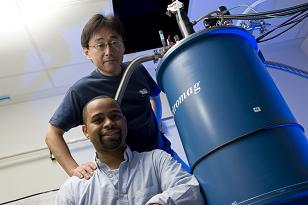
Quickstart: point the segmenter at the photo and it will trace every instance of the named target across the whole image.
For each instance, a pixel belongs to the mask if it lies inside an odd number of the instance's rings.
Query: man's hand
[[[75,168],[76,169],[71,170],[71,176],[76,176],[80,178],[80,179],[85,178],[86,180],[90,179],[90,178],[93,174],[94,172],[97,168],[96,164],[92,162],[87,163],[83,164],[82,164]]]

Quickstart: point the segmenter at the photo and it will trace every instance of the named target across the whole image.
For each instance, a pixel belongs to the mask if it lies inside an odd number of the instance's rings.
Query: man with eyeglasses
[[[124,71],[127,67],[127,63],[122,63],[125,49],[123,41],[124,39],[124,29],[119,19],[113,16],[104,16],[100,14],[95,14],[87,23],[82,31],[81,42],[84,54],[97,68],[93,72],[77,81],[67,92],[62,102],[50,120],[47,131],[45,140],[50,150],[59,163],[70,176],[74,175],[80,178],[89,179],[97,167],[94,163],[87,163],[80,165],[74,160],[63,137],[64,133],[72,128],[83,124],[82,117],[82,109],[91,99],[97,96],[104,95],[114,97]],[[132,150],[141,152],[156,149],[162,149],[169,153],[185,166],[185,164],[171,148],[170,143],[166,137],[159,131],[159,127],[161,116],[161,104],[159,96],[160,90],[158,86],[141,64],[134,72],[131,77],[122,101],[121,108],[128,121],[128,126],[127,143]]]

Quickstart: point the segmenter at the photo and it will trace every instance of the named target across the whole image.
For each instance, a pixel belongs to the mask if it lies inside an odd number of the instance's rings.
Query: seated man
[[[96,151],[95,161],[98,168],[89,180],[81,179],[75,176],[70,177],[62,186],[57,195],[56,204],[78,204],[82,205],[87,204],[102,204],[106,205],[127,204],[137,205],[152,204],[167,204],[200,205],[204,203],[200,190],[198,182],[195,177],[184,171],[179,163],[172,159],[172,157],[164,151],[158,149],[148,152],[139,153],[135,151],[132,152],[125,142],[127,131],[126,119],[123,115],[119,105],[116,101],[109,97],[104,96],[100,96],[93,99],[86,104],[83,110],[83,116],[84,124],[82,128],[85,136],[90,139]]]

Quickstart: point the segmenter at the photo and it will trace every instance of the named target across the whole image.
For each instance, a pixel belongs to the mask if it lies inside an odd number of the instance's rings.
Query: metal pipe
[[[160,52],[161,53],[154,51],[154,54],[140,56],[135,58],[128,66],[123,75],[118,88],[115,96],[115,100],[120,104],[121,104],[126,88],[132,74],[139,64],[152,60],[156,61],[157,60],[163,56],[163,54],[164,53]]]

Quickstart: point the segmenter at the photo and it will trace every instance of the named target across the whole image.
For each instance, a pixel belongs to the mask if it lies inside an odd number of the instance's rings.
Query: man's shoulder
[[[99,74],[97,70],[93,70],[89,75],[83,77],[77,81],[70,87],[70,91],[72,92],[81,93],[87,92],[89,89],[90,88],[94,89],[94,93],[95,91],[96,93],[98,88],[101,89],[103,85],[105,89],[107,84],[103,83],[111,80],[107,77],[100,74]]]
[[[154,149],[154,150],[142,152],[133,151],[133,157],[139,158],[143,158],[150,159],[148,158],[155,159],[159,159],[161,157],[168,157],[169,154],[163,150],[159,149]]]
[[[95,185],[95,180],[96,174],[94,174],[89,180],[83,179],[85,178],[81,179],[79,177],[75,176],[69,177],[62,185],[60,189],[60,191],[68,193],[81,195],[82,193],[86,193],[88,189],[93,189],[90,187],[94,187]]]
[[[73,83],[72,87],[79,87],[85,85],[83,84],[87,84],[90,80],[92,80],[96,78],[96,72],[95,70],[93,71],[87,75],[85,76],[84,76],[78,80],[74,83]]]
[[[90,191],[94,190],[92,186],[95,186],[95,183],[93,183],[93,175],[89,180],[83,179],[81,179],[75,176],[71,176],[73,177],[69,177],[61,186],[60,189],[57,194],[58,202],[58,204],[64,204],[63,201],[69,201],[74,204],[76,204],[72,202],[77,202],[75,203],[80,204],[80,201],[87,199],[87,195]]]
[[[72,176],[68,178],[64,183],[61,188],[63,187],[67,188],[71,188],[73,187],[78,189],[82,187],[87,186],[87,184],[89,184],[91,180],[81,179],[79,177],[75,176]]]

